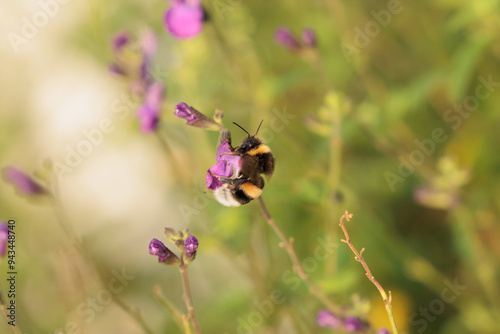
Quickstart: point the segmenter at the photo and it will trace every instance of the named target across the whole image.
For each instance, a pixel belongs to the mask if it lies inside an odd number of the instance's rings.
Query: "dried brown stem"
[[[391,326],[393,334],[398,334],[398,332],[394,317],[392,310],[392,297],[391,292],[387,295],[385,291],[373,275],[370,270],[362,255],[366,248],[362,248],[360,252],[358,252],[351,242],[347,231],[344,225],[344,219],[348,221],[352,218],[353,214],[349,214],[347,209],[341,217],[339,225],[342,229],[345,236],[341,241],[347,244],[355,255],[355,260],[361,263],[366,272],[367,278],[375,285],[382,297]]]

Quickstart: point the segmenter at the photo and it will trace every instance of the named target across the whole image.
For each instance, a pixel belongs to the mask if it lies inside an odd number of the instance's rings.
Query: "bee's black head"
[[[236,152],[243,154],[257,147],[262,144],[262,141],[256,137],[257,134],[263,121],[262,120],[255,134],[256,135],[251,135],[242,127],[238,124],[234,122],[232,123],[234,124],[241,128],[248,136],[244,139],[241,145],[237,147]]]
[[[241,145],[237,148],[237,152],[241,154],[243,154],[257,147],[262,144],[261,140],[254,136],[248,136],[248,137],[244,139]]]

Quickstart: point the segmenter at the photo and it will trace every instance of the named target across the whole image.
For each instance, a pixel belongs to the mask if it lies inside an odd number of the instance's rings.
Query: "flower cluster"
[[[168,265],[180,266],[181,265],[186,265],[190,263],[195,259],[199,243],[197,238],[190,234],[189,235],[187,230],[183,231],[176,231],[170,228],[165,228],[165,236],[173,243],[182,255],[179,257],[168,248],[159,240],[155,238],[150,241],[149,248],[149,253],[158,257],[158,262]]]
[[[316,47],[316,38],[315,34],[313,30],[308,28],[303,29],[301,38],[300,42],[292,33],[289,28],[285,27],[280,27],[275,31],[274,38],[276,43],[282,46],[290,51],[300,51],[305,49],[312,48]]]
[[[139,42],[135,43],[134,38],[130,33],[126,32],[118,33],[114,38],[112,43],[115,60],[110,66],[110,71],[131,81],[130,88],[132,94],[140,99],[142,102],[137,111],[141,129],[143,132],[148,133],[156,130],[158,126],[161,109],[165,88],[163,83],[155,80],[151,73],[152,60],[157,48],[157,39],[153,32],[147,30],[142,34]]]
[[[175,37],[181,39],[186,39],[194,37],[200,33],[203,27],[203,22],[205,19],[205,13],[201,5],[201,0],[171,0],[171,6],[167,11],[164,18],[165,28]]]

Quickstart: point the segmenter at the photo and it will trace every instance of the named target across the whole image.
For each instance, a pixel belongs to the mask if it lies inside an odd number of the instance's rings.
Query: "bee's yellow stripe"
[[[242,183],[241,188],[245,194],[249,197],[253,199],[258,198],[262,193],[262,189],[258,188],[257,186],[250,182],[247,182],[243,184]]]
[[[259,146],[247,152],[247,154],[252,156],[255,155],[267,153],[270,153],[271,151],[269,147],[265,145],[259,145]]]

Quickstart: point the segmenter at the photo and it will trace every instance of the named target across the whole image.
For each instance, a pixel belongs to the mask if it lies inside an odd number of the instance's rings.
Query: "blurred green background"
[[[297,254],[310,274],[336,304],[345,306],[354,315],[368,318],[375,329],[388,325],[383,302],[346,245],[337,222],[346,208],[355,216],[347,225],[354,246],[367,248],[364,256],[377,280],[393,294],[393,307],[401,333],[498,333],[500,326],[499,256],[500,252],[500,162],[498,128],[500,121],[500,0],[376,1],[202,1],[210,17],[201,34],[190,40],[176,40],[164,30],[163,15],[169,4],[164,1],[62,1],[54,15],[18,48],[9,43],[9,33],[20,34],[25,19],[32,19],[46,1],[9,1],[0,3],[1,50],[0,105],[0,166],[15,165],[58,188],[57,205],[46,199],[28,199],[18,196],[11,185],[0,183],[0,218],[17,220],[17,320],[24,333],[77,333],[143,333],[133,314],[138,310],[153,333],[182,333],[153,295],[154,286],[161,288],[163,296],[184,312],[180,275],[175,268],[161,266],[147,251],[151,238],[163,240],[163,227],[188,228],[200,241],[197,259],[190,267],[192,294],[203,333],[329,333],[316,325],[316,313],[324,307],[290,274],[291,262],[261,215],[257,201],[238,208],[224,208],[205,192],[205,172],[214,162],[217,134],[190,127],[172,114],[177,103],[183,101],[210,116],[218,106],[225,112],[224,120],[237,144],[245,134],[231,123],[235,121],[252,133],[263,118],[261,135],[276,157],[276,171],[262,195],[272,216],[288,237],[294,237]],[[148,27],[158,35],[158,51],[153,61],[153,76],[167,85],[159,133],[170,149],[166,155],[156,136],[141,134],[133,107],[124,107],[129,83],[110,74],[107,68],[113,60],[111,41],[116,32],[126,30],[138,35]],[[49,174],[47,161],[62,162],[105,117],[112,120],[113,129],[70,171],[59,177]],[[317,32],[317,50],[291,53],[273,41],[275,29],[284,25],[298,35],[307,26]],[[109,300],[104,288],[123,269],[130,278]],[[284,297],[267,313],[258,310],[275,290]],[[72,227],[85,246],[80,252],[59,223]],[[326,239],[334,251],[321,261],[313,256]],[[1,284],[4,288],[7,267],[5,261],[0,266]],[[126,117],[116,117],[117,103]],[[11,331],[2,320],[0,333]],[[451,294],[452,281],[462,286]]]

